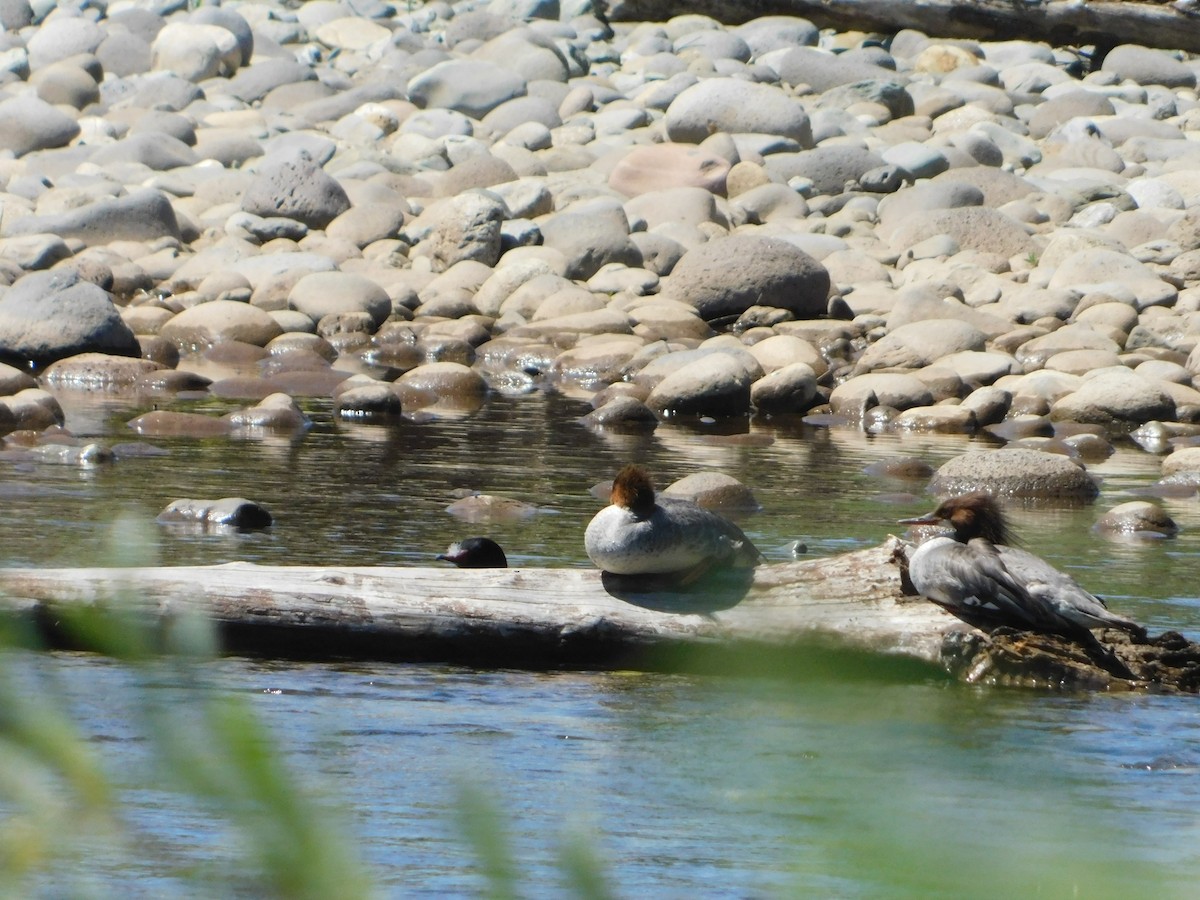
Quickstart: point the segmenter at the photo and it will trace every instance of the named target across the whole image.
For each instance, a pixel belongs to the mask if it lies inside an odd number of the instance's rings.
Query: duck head
[[[649,475],[645,469],[635,464],[630,464],[622,468],[614,479],[609,501],[614,505],[624,508],[640,516],[647,515],[654,510],[655,502],[655,492]]]
[[[507,568],[507,561],[503,549],[494,541],[485,537],[473,537],[451,544],[445,553],[440,554],[435,558],[451,562],[459,568]]]
[[[900,520],[899,524],[946,527],[953,531],[955,540],[965,543],[976,538],[982,538],[994,544],[1013,544],[1008,523],[998,503],[989,493],[976,492],[944,500],[933,512],[921,517]]]

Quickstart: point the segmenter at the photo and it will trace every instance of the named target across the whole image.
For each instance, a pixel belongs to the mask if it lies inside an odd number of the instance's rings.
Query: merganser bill
[[[585,549],[592,562],[602,570],[616,575],[675,574],[691,578],[714,566],[753,567],[763,556],[740,528],[719,514],[686,500],[671,498],[657,499],[649,474],[639,465],[626,465],[615,477],[610,495],[611,505],[597,513],[586,528]]]
[[[1123,630],[1141,640],[1146,630],[1133,621],[1108,610],[1102,600],[1089,593],[1072,578],[1030,552],[1010,545],[1009,526],[996,500],[987,493],[974,493],[945,500],[928,515],[900,521],[910,525],[940,525],[949,530],[925,539],[909,557],[909,577],[918,592],[971,624],[989,629],[1004,626],[1094,640],[1090,630],[1109,627]]]
[[[445,552],[438,555],[436,559],[448,561],[460,568],[507,568],[507,560],[503,550],[495,541],[485,537],[472,537],[451,544]]]

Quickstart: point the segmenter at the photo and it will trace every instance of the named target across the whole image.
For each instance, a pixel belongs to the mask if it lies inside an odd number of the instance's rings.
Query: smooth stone
[[[872,373],[853,376],[835,387],[829,398],[829,405],[834,414],[845,417],[853,421],[861,421],[869,409],[881,406],[889,407],[896,410],[929,406],[933,401],[933,396],[928,386],[914,375],[903,373]]]
[[[1148,422],[1154,420],[1175,420],[1176,404],[1170,395],[1156,382],[1137,375],[1126,369],[1103,371],[1086,379],[1076,391],[1061,398],[1052,405],[1050,415],[1053,420],[1110,425],[1125,425]]]
[[[897,77],[895,72],[878,65],[843,58],[839,55],[811,47],[798,47],[790,50],[770,63],[783,81],[791,85],[807,84],[820,94],[840,85],[876,80],[893,80]]]
[[[240,204],[242,210],[263,217],[280,216],[301,222],[311,228],[322,229],[352,205],[343,187],[331,176],[305,151],[294,156],[265,161],[253,181],[247,186]]]
[[[765,158],[764,167],[773,180],[789,182],[796,177],[811,180],[815,194],[841,195],[848,184],[855,184],[867,173],[885,166],[883,158],[875,152],[859,147],[838,145],[834,146],[822,146],[794,153],[776,153]]]
[[[775,369],[751,385],[751,403],[760,413],[793,414],[804,414],[817,403],[817,379],[812,367],[806,363],[798,362]]]
[[[235,35],[226,28],[193,21],[181,22],[169,22],[159,31],[151,45],[151,69],[169,71],[189,81],[196,82],[218,77],[227,77],[235,73],[242,63],[242,49]]]
[[[53,234],[62,239],[72,239],[80,241],[87,246],[105,245],[115,241],[152,241],[165,237],[179,239],[181,235],[179,224],[171,203],[161,191],[144,188],[122,197],[101,199],[63,213],[29,216],[15,221],[5,229],[5,233],[13,235]]]
[[[458,500],[446,507],[446,512],[467,522],[474,523],[515,521],[537,514],[539,510],[536,506],[516,499],[492,495],[476,494]]]
[[[138,356],[139,347],[134,334],[125,323],[107,291],[80,278],[75,271],[52,271],[29,274],[13,283],[0,298],[0,355],[41,364],[87,352],[108,353],[123,356]]]
[[[919,369],[929,365],[946,356],[966,351],[983,351],[988,336],[969,323],[954,319],[930,319],[899,326],[867,348],[855,366],[855,373],[860,374],[879,369]]]
[[[39,388],[28,388],[6,397],[0,398],[7,411],[4,418],[10,430],[42,431],[53,426],[62,426],[65,421],[65,414],[58,400],[50,393]]]
[[[668,107],[663,121],[669,140],[677,142],[699,144],[716,132],[773,134],[794,140],[803,148],[813,147],[813,137],[809,118],[804,106],[777,86],[729,78],[707,78],[683,90]]]
[[[231,341],[237,341],[261,347],[284,332],[279,324],[265,311],[249,304],[226,300],[213,300],[180,312],[160,328],[160,335],[173,342],[182,349],[204,347]]]
[[[1101,516],[1093,528],[1101,534],[1126,536],[1135,535],[1154,537],[1168,537],[1174,535],[1179,529],[1175,521],[1158,505],[1147,501],[1131,501],[1115,506]]]
[[[119,356],[98,352],[85,352],[61,359],[49,365],[42,375],[48,384],[76,389],[97,390],[125,390],[149,374],[165,370],[163,365],[148,359]]]
[[[253,530],[270,527],[273,523],[273,518],[268,509],[257,503],[238,496],[211,501],[186,498],[173,501],[158,515],[156,522],[167,525],[190,525],[206,528]]]
[[[0,362],[0,397],[13,395],[24,389],[36,387],[38,382],[33,376],[15,367]]]
[[[27,44],[31,68],[35,70],[77,55],[93,53],[106,36],[104,28],[88,17],[67,15],[46,18],[28,39]]]
[[[228,435],[232,429],[231,424],[221,418],[195,413],[190,413],[167,410],[155,410],[134,418],[128,422],[128,427],[142,436],[204,438]]]
[[[710,353],[682,366],[662,379],[652,390],[646,402],[651,409],[666,417],[679,416],[702,416],[723,417],[747,415],[751,408],[751,386],[762,371],[752,373],[741,360],[727,353]]]
[[[704,508],[733,513],[748,513],[760,510],[761,505],[750,488],[734,477],[721,472],[703,471],[689,474],[665,487],[660,493],[665,497],[690,501]]]
[[[391,386],[385,383],[355,383],[337,393],[334,399],[334,411],[337,417],[359,421],[375,421],[395,419],[401,417],[403,411],[401,398]]]
[[[228,413],[223,417],[234,429],[248,429],[278,431],[294,431],[311,427],[311,422],[293,398],[287,394],[278,392],[267,395],[255,406]]]
[[[1154,49],[1134,44],[1122,44],[1115,47],[1105,55],[1100,71],[1113,73],[1122,78],[1144,85],[1160,85],[1170,88],[1195,88],[1197,83],[1196,71],[1164,50]]]
[[[698,187],[715,194],[725,194],[727,176],[731,167],[728,160],[695,146],[676,143],[666,143],[635,147],[619,161],[610,174],[608,180],[609,186],[627,196],[632,197],[655,191],[679,187]]]
[[[707,320],[740,315],[753,306],[768,306],[789,310],[799,318],[816,318],[826,312],[830,284],[828,273],[820,263],[791,243],[776,238],[747,235],[733,235],[712,240],[686,252],[673,269],[662,294],[693,306],[701,317]]]
[[[999,254],[1004,257],[1022,256],[1034,251],[1036,246],[1027,232],[1017,221],[1000,211],[985,207],[963,207],[959,208],[911,212],[891,233],[889,243],[894,251],[903,251],[933,236],[948,235],[955,241],[960,249]]]
[[[620,263],[634,267],[642,265],[641,255],[630,239],[629,222],[621,205],[606,199],[598,199],[573,206],[565,211],[550,215],[539,223],[545,245],[561,252],[567,259],[566,278],[586,280],[606,265]]]
[[[34,152],[66,146],[80,134],[80,127],[76,120],[56,107],[33,95],[26,94],[0,101],[0,150],[9,150],[18,158]]]
[[[487,383],[478,372],[464,365],[453,362],[434,362],[421,365],[405,373],[395,382],[396,388],[406,408],[427,406],[433,404],[475,409],[481,404],[488,391]]]
[[[304,275],[292,288],[288,297],[289,308],[302,312],[318,323],[319,331],[321,321],[327,316],[345,313],[366,313],[372,322],[371,332],[377,329],[392,313],[392,301],[388,294],[379,284],[369,278],[344,272],[323,272]]]
[[[940,467],[928,486],[931,493],[943,496],[982,490],[1000,496],[1039,499],[1066,498],[1091,501],[1099,492],[1097,484],[1084,469],[1062,455],[1024,448],[1002,448],[994,451],[967,453],[954,457]]]
[[[890,421],[890,430],[904,432],[927,432],[960,434],[974,431],[978,424],[974,410],[961,406],[926,406],[911,408],[900,413]]]
[[[651,430],[658,426],[658,418],[642,399],[632,396],[615,396],[580,419],[582,423],[590,427],[620,430]]]
[[[461,59],[439,62],[408,81],[407,92],[409,99],[420,108],[439,108],[452,110],[479,120],[503,103],[527,93],[525,79],[511,69],[483,60]]]
[[[1162,476],[1167,477],[1183,473],[1200,473],[1200,447],[1185,447],[1175,450],[1163,459],[1161,466]]]
[[[317,80],[317,73],[313,68],[300,62],[289,56],[283,56],[264,59],[241,69],[223,85],[224,91],[244,103],[253,103],[261,100],[274,89],[283,85]]]

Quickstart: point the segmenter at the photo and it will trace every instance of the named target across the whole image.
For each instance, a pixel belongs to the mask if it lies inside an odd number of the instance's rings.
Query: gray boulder
[[[568,262],[565,276],[570,279],[585,280],[592,277],[602,267],[611,263],[621,263],[633,267],[641,266],[641,254],[630,238],[629,223],[621,204],[607,200],[596,200],[547,217],[539,223],[544,244],[563,253]]]
[[[80,132],[80,127],[74,119],[54,106],[33,95],[27,94],[0,101],[0,150],[8,150],[18,157],[35,151],[67,146]]]
[[[133,333],[125,323],[107,291],[90,282],[82,281],[76,271],[52,271],[32,273],[18,280],[0,298],[0,357],[42,364],[89,351],[126,356],[139,356],[139,345]]]
[[[351,206],[350,199],[338,181],[324,171],[306,151],[293,156],[264,161],[257,176],[250,184],[243,195],[241,208],[246,212],[265,217],[280,216],[296,220],[314,229],[322,229]]]
[[[724,417],[747,415],[751,408],[751,387],[761,370],[753,371],[737,356],[721,352],[707,353],[666,376],[652,390],[646,401],[647,406],[664,416],[705,416]]]
[[[500,104],[526,93],[525,79],[513,71],[491,62],[480,60],[447,60],[430,67],[408,82],[408,98],[419,107],[450,109],[479,120]]]
[[[709,78],[686,89],[668,106],[664,120],[669,140],[687,143],[701,143],[715,132],[736,133],[759,133],[777,135],[793,139],[803,147],[811,147],[813,138],[808,115],[800,102],[776,86],[737,79]]]
[[[1053,420],[1118,426],[1143,423],[1156,420],[1173,421],[1176,415],[1176,404],[1169,394],[1156,382],[1125,368],[1105,370],[1085,380],[1078,390],[1056,401],[1051,407],[1050,415]]]
[[[180,228],[171,203],[162,192],[152,189],[143,189],[123,197],[103,199],[63,213],[31,216],[16,220],[4,232],[11,235],[53,234],[63,239],[76,239],[89,246],[104,245],[116,240],[151,241],[164,237],[180,238]]]
[[[941,466],[930,483],[929,490],[937,495],[951,495],[983,490],[1001,496],[1029,498],[1064,498],[1091,501],[1099,492],[1097,484],[1084,469],[1063,455],[1025,448],[1003,448],[997,450],[967,453],[953,458]]]
[[[707,320],[730,316],[739,316],[752,306],[765,306],[788,310],[801,319],[815,318],[826,312],[830,281],[828,273],[818,261],[789,242],[774,238],[745,235],[733,235],[709,241],[687,252],[675,266],[666,282],[664,295],[694,306],[700,316]]]

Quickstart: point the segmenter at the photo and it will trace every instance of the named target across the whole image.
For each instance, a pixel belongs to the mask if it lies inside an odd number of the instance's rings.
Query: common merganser
[[[445,553],[440,554],[435,558],[451,562],[459,568],[507,568],[507,560],[503,550],[495,541],[485,537],[471,537],[450,545]]]
[[[951,531],[926,538],[909,558],[908,569],[913,586],[921,594],[971,624],[991,630],[1001,625],[1095,641],[1090,629],[1111,627],[1123,630],[1140,640],[1146,636],[1144,627],[1107,609],[1103,602],[1080,586],[1075,580],[1032,553],[1010,545],[1010,528],[996,500],[987,493],[973,493],[945,500],[933,512],[922,517],[900,520],[901,524],[924,526],[940,525]]]
[[[719,514],[687,500],[672,498],[657,499],[649,474],[639,465],[626,465],[615,477],[610,496],[611,504],[593,517],[585,532],[585,550],[594,564],[606,572],[618,575],[673,574],[690,581],[714,566],[753,567],[763,556],[740,528]]]

